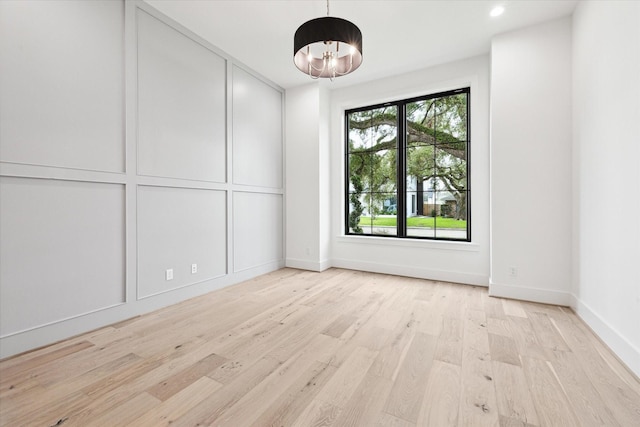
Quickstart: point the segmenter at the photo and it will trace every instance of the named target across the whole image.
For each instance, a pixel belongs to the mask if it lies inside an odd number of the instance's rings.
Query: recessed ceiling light
[[[491,10],[490,15],[492,17],[496,17],[501,15],[504,13],[505,9],[503,6],[496,6]]]

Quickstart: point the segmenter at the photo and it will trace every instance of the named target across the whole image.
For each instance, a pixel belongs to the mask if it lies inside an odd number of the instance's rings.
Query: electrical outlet
[[[512,277],[517,277],[517,268],[513,266],[512,266],[510,267],[509,268],[509,276]]]
[[[196,274],[198,270],[197,265],[198,264],[191,264],[191,274]]]
[[[165,279],[168,281],[173,279],[173,269],[167,269],[165,272]]]

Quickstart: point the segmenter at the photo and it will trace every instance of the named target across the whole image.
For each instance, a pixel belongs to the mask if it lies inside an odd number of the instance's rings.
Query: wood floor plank
[[[344,404],[340,413],[336,420],[335,425],[340,426],[372,426],[381,417],[383,406],[391,390],[392,382],[388,379],[367,373],[357,389],[354,392],[348,402]]]
[[[257,427],[263,427],[270,426],[274,427],[291,425],[302,413],[328,381],[333,378],[337,370],[335,367],[325,363],[315,362],[305,373],[301,374],[297,381],[284,391],[272,405],[253,422],[252,426]]]
[[[353,352],[338,369],[335,374],[331,379],[322,389],[318,395],[318,399],[337,407],[342,408],[349,400],[362,381],[378,353],[364,347],[356,347]]]
[[[602,357],[592,341],[597,338],[588,335],[573,321],[555,321],[554,323],[559,329],[575,355],[580,355],[577,361],[602,398],[604,402],[620,425],[640,425],[640,394],[614,371]]]
[[[567,320],[567,313],[563,309],[563,307],[554,305],[524,301],[520,301],[520,306],[524,309],[527,314],[527,317],[531,317],[531,313],[546,314],[549,319],[560,320]]]
[[[519,301],[515,300],[507,299],[501,299],[502,304],[505,315],[509,316],[513,316],[525,318],[528,316],[521,306]]]
[[[140,417],[136,419],[130,424],[144,426],[168,426],[174,424],[175,420],[202,401],[205,397],[221,388],[222,384],[205,376],[200,378],[196,381],[187,387],[158,405],[158,406],[146,412]]]
[[[393,310],[385,307],[385,305],[383,302],[383,306],[380,308],[378,316],[373,320],[375,321],[374,326],[382,329],[386,329],[392,331],[396,329],[399,323],[402,319],[403,315],[406,310],[402,311]]]
[[[427,302],[431,301],[435,294],[437,289],[437,285],[432,282],[426,281],[425,286],[421,286],[416,295],[414,299]]]
[[[458,419],[460,404],[461,368],[459,365],[445,362],[438,360],[434,360],[427,383],[427,388],[422,402],[420,414],[417,421],[417,425],[424,426],[454,426],[458,425]]]
[[[334,425],[341,411],[341,408],[318,399],[314,399],[305,409],[301,415],[296,419],[292,425],[292,427],[328,427]]]
[[[356,323],[357,317],[350,315],[342,315],[324,329],[321,333],[338,338],[354,323]]]
[[[356,320],[348,326],[340,337],[346,341],[350,340],[364,328],[374,327],[375,322],[371,321],[372,319],[376,317],[384,302],[383,295],[377,292],[369,294],[368,298],[362,303],[358,304],[356,303],[352,304],[355,308],[351,314]]]
[[[490,356],[489,341],[484,310],[469,309],[465,320],[464,331],[462,365],[461,370],[462,379],[460,405],[458,426],[497,426],[499,422]]]
[[[434,359],[453,364],[461,365],[462,359],[462,320],[457,318],[449,317],[443,317],[442,330],[438,338],[437,346]]]
[[[262,381],[252,388],[234,404],[213,421],[212,425],[230,425],[234,426],[249,425],[272,405],[277,400],[279,395],[283,393],[305,372],[313,365],[317,362],[314,349],[310,346],[305,352],[296,355],[280,365]]]
[[[40,388],[36,391],[27,394],[14,396],[8,400],[12,404],[8,406],[13,409],[13,414],[23,411],[26,407],[31,411],[36,411],[44,413],[51,407],[55,407],[58,402],[64,402],[67,397],[76,396],[80,390],[82,395],[87,396],[87,389],[89,390],[97,384],[105,382],[111,382],[113,376],[132,367],[135,367],[144,360],[139,357],[131,353],[114,361],[107,363],[81,375],[69,379],[69,381],[65,381],[46,388]],[[64,414],[64,418],[69,418],[74,412],[68,411]]]
[[[298,344],[300,339],[310,338],[308,334],[304,334],[301,332],[304,328],[299,327],[295,329],[286,329],[281,325],[270,322],[259,331],[249,337],[232,342],[226,349],[216,349],[216,351],[221,353],[228,361],[218,367],[211,377],[222,383],[228,383],[244,369],[249,366],[269,352],[280,343],[284,342]],[[298,338],[295,340],[291,339],[292,335]]]
[[[436,337],[440,335],[443,327],[443,317],[446,307],[446,301],[439,299],[437,294],[435,300],[428,302],[415,300],[414,309],[416,314],[417,326],[417,332],[428,334]],[[446,298],[446,295],[440,295]]]
[[[117,406],[117,408],[111,410],[99,416],[85,417],[81,417],[79,420],[71,419],[69,425],[73,425],[91,427],[102,427],[107,425],[116,426],[121,426],[132,425],[133,421],[138,418],[141,412],[144,413],[152,410],[158,406],[161,402],[156,398],[146,393],[141,393]]]
[[[392,286],[400,286],[403,292],[396,292],[385,307],[393,310],[402,312],[406,311],[408,307],[411,307],[421,287],[412,285],[413,282],[410,279],[402,277],[394,277],[392,284]]]
[[[415,324],[414,317],[412,312],[406,312],[401,321],[397,326],[396,330],[393,331],[388,342],[383,346],[375,360],[372,370],[375,374],[395,381],[400,365],[404,358],[415,335]]]
[[[565,392],[570,403],[577,417],[582,425],[604,425],[614,427],[619,425],[586,374],[581,368],[577,358],[572,352],[553,351],[552,354],[551,364],[556,375]]]
[[[528,318],[509,316],[508,317],[510,329],[513,338],[516,344],[519,355],[524,356],[537,358],[541,360],[548,360],[547,349],[541,345]]]
[[[485,311],[484,300],[483,295],[486,295],[486,288],[472,285],[473,286],[465,286],[464,289],[461,289],[465,297],[465,302],[467,309],[472,310]]]
[[[34,369],[55,361],[77,352],[94,346],[95,345],[87,340],[67,345],[53,351],[49,351],[45,348],[32,354],[25,354],[24,357],[15,357],[2,362],[4,365],[0,379],[0,386],[2,389],[16,384],[9,384],[14,382],[19,378],[23,377],[25,372],[34,370]]]
[[[334,362],[336,359],[335,354],[344,346],[344,341],[337,338],[322,334],[310,335],[309,340],[301,341],[293,346],[292,343],[295,339],[290,342],[285,340],[281,345],[271,349],[265,356],[283,363],[299,353],[308,353],[312,352],[314,360],[324,363],[330,364],[337,366]]]
[[[67,421],[72,414],[80,412],[85,408],[90,405],[91,399],[82,392],[77,392],[70,395],[57,399],[53,399],[41,406],[41,402],[33,402],[38,404],[37,409],[27,407],[18,412],[10,412],[6,414],[0,414],[0,425],[5,426],[48,426],[59,425]]]
[[[413,340],[403,361],[393,387],[385,405],[384,410],[386,413],[413,423],[417,422],[424,394],[426,390],[427,380],[432,363],[437,341],[436,338],[430,335],[417,332]]]
[[[378,421],[375,425],[377,427],[415,427],[416,424],[394,416],[386,413],[383,413]]]
[[[328,316],[324,316],[322,320],[314,320],[317,316],[321,316],[316,309],[310,317],[304,321],[297,322],[291,326],[269,350],[267,355],[280,361],[284,362],[300,351],[306,351],[309,345],[313,341],[318,341],[320,336],[327,337],[322,341],[329,344],[325,347],[319,348],[317,357],[319,361],[334,360],[336,349],[342,341],[334,337],[318,333],[324,328],[328,321]],[[326,355],[324,359],[320,360],[320,354]],[[330,351],[330,355],[326,354]]]
[[[73,351],[68,354],[39,365],[28,369],[16,379],[11,378],[7,378],[6,385],[16,387],[20,385],[22,380],[35,380],[40,384],[46,387],[64,380],[68,381],[70,379],[88,372],[105,363],[110,362],[131,353],[130,349],[125,350],[119,346],[111,346],[104,350],[98,347],[92,345],[88,346],[86,345],[80,351]],[[0,377],[4,378],[4,371]]]
[[[502,303],[502,299],[488,296],[488,294],[484,293],[483,294],[484,303],[486,316],[489,317],[496,318],[500,319],[505,318],[506,314],[504,310],[504,307]]]
[[[137,372],[134,366],[126,369],[126,373],[112,373],[118,377],[117,381],[107,380],[107,388],[98,387],[99,393],[93,393],[90,403],[69,414],[65,424],[83,426],[88,422],[96,417],[100,418],[101,414],[108,413],[126,404],[131,400],[142,394],[144,390],[157,383],[158,378],[170,376],[175,367],[185,366],[201,358],[198,346],[185,345],[167,354],[158,354],[154,360],[162,361],[162,365],[148,365],[148,360],[138,366],[143,367]],[[135,418],[141,415],[143,411],[141,407],[138,413]],[[146,369],[147,365],[153,369]]]
[[[511,338],[513,338],[512,332],[510,327],[510,323],[508,318],[503,318],[487,317],[487,324],[488,332],[491,334],[499,335]]]
[[[276,360],[267,358],[262,358],[246,370],[233,381],[217,391],[209,395],[187,413],[176,419],[174,425],[181,426],[204,426],[212,424],[243,397],[275,371],[282,364]]]
[[[532,424],[528,423],[527,423],[515,418],[511,418],[500,415],[500,419],[499,422],[500,427],[538,427]]]
[[[132,379],[151,371],[160,366],[161,362],[159,360],[149,359],[141,359],[115,372],[99,381],[94,382],[81,390],[81,391],[93,399],[95,399],[107,393],[112,390],[116,389],[127,383]]]
[[[573,352],[577,354],[588,354],[590,359],[599,360],[597,354],[616,375],[620,381],[624,382],[627,386],[633,390],[635,394],[640,395],[640,383],[637,376],[633,374],[629,368],[623,364],[620,360],[593,332],[579,317],[568,308],[562,309],[568,313],[568,318],[564,321],[551,320],[552,322],[559,331]],[[579,345],[579,350],[574,348],[575,343]],[[571,334],[571,337],[564,337],[567,333]],[[564,327],[569,324],[569,328]]]
[[[212,353],[203,359],[163,380],[159,383],[147,390],[147,393],[162,401],[166,400],[202,377],[211,373],[219,366],[228,360],[214,353]]]
[[[126,400],[152,387],[162,380],[196,363],[212,353],[212,349],[208,342],[203,343],[198,340],[181,340],[185,344],[179,344],[168,350],[158,353],[152,357],[146,359],[140,370],[131,370],[120,375],[120,385],[116,386],[111,385],[108,390],[102,390],[101,396],[94,396],[95,400],[102,399],[108,402]]]
[[[519,366],[521,365],[518,352],[517,351],[515,341],[508,337],[489,333],[488,335],[489,339],[490,353],[491,360],[507,363]]]
[[[46,387],[63,382],[68,382],[74,378],[80,376],[105,364],[134,353],[131,348],[134,338],[130,337],[126,339],[119,340],[106,346],[93,346],[72,354],[49,364],[45,365],[30,372],[30,376],[37,379],[39,383]]]
[[[368,302],[358,307],[353,313],[357,320],[342,334],[340,338],[343,344],[335,353],[331,362],[335,367],[340,367],[344,362],[353,352],[357,347],[366,347],[372,350],[378,350],[384,347],[389,334],[385,333],[384,336],[375,337],[371,337],[371,331],[366,331],[373,326],[373,322],[370,321],[380,307],[380,301],[367,300]]]
[[[0,426],[168,425],[185,427],[219,425],[237,427],[253,425],[314,426],[516,426],[529,427],[585,425],[640,426],[640,382],[569,308],[489,297],[486,288],[332,268],[322,273],[289,269],[283,269],[12,358],[0,361]]]
[[[366,347],[372,350],[380,351],[387,345],[392,336],[393,332],[385,328],[379,328],[372,322],[368,322],[360,328],[352,339],[353,343],[358,346]]]
[[[96,387],[100,388],[103,384],[112,383],[114,375],[133,367],[137,369],[140,364],[144,363],[144,359],[132,353],[105,364],[104,364],[71,380],[58,385],[53,385],[49,388],[51,392],[61,396],[74,393],[80,389],[89,395]]]
[[[564,391],[549,363],[535,358],[522,357],[523,367],[538,416],[540,426],[564,426],[568,427],[573,426],[580,426],[580,423],[566,396]]]
[[[532,311],[527,313],[539,342],[545,347],[555,350],[569,351],[569,348],[562,336],[555,327],[548,315],[549,314]]]
[[[493,379],[496,392],[498,413],[500,414],[500,423],[501,425],[507,421],[511,424],[516,423],[538,425],[539,423],[536,409],[533,401],[531,395],[524,372],[521,366],[493,360],[492,363]]]

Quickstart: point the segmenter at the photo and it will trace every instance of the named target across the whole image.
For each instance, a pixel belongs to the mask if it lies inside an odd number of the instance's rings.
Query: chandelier
[[[358,27],[349,21],[339,18],[329,16],[329,0],[327,0],[327,16],[310,20],[301,25],[294,34],[294,62],[297,68],[314,79],[323,78],[333,79],[350,73],[358,68],[362,62],[362,34]]]

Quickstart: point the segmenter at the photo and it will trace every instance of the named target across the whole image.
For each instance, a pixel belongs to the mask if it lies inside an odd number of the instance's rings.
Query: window
[[[346,141],[345,226],[346,234],[360,235],[391,236],[405,238],[471,241],[470,215],[469,108],[470,88],[456,90],[372,106],[349,110],[345,114]]]

